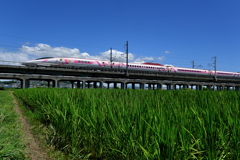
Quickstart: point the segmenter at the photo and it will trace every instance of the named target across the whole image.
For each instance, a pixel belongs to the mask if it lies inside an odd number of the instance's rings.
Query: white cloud
[[[163,61],[165,57],[163,56],[159,57],[157,57],[157,59],[153,57],[144,57],[138,58],[135,60],[133,61],[137,63],[151,62],[155,63],[156,60],[161,62],[162,61]]]
[[[0,63],[3,64],[9,65],[13,64],[17,64],[15,65],[21,64],[18,62],[21,62],[29,60],[29,58],[28,54],[19,52],[10,52],[0,51],[0,59],[1,59]]]
[[[143,60],[152,61],[155,59],[152,57],[144,57]]]
[[[72,49],[64,47],[51,47],[50,45],[46,44],[37,44],[37,45],[32,47],[25,45],[22,46],[22,48],[20,48],[21,52],[30,54],[32,56],[37,58],[42,57],[72,57],[85,58],[94,59],[109,60],[110,58],[110,50],[103,52],[100,53],[100,55],[93,56],[88,53],[84,52],[85,53],[80,53],[80,50],[76,48]],[[112,54],[114,62],[115,61],[126,61],[126,54],[123,52],[115,50],[112,50]],[[129,61],[133,61],[134,59],[134,55],[131,53],[128,54]]]
[[[172,53],[169,51],[165,51],[166,54]]]
[[[163,56],[159,57],[158,58],[159,61],[162,61],[166,58]]]
[[[118,51],[116,50],[112,50],[112,53],[113,61],[125,62],[126,60],[126,56],[127,56],[125,52]],[[103,52],[102,51],[98,57],[97,55],[95,59],[96,59],[110,60],[110,52],[111,52],[109,49],[108,51]],[[135,57],[132,53],[128,53],[128,59],[129,61],[133,61]]]
[[[90,55],[89,53],[85,52],[81,53],[79,49],[75,48],[71,49],[72,48],[62,47],[53,47],[47,44],[40,43],[33,46],[27,45],[31,43],[26,43],[16,52],[7,52],[3,50],[0,49],[0,58],[3,60],[9,60],[14,61],[21,62],[25,61],[42,57],[71,57],[82,58],[93,59],[106,60],[110,60],[110,50],[103,52],[101,52],[97,55]],[[153,62],[154,60],[161,61],[164,59],[164,56],[156,58],[150,57],[140,57],[135,59],[135,55],[129,52],[128,57],[129,62],[143,63],[144,62]],[[113,60],[114,61],[126,62],[126,53],[121,51],[116,50],[112,50],[112,54]]]
[[[40,43],[33,47],[28,47],[30,46],[23,45],[21,49],[20,48],[21,52],[22,52],[31,54],[32,56],[43,57],[49,56],[52,57],[77,57],[81,56],[79,49],[76,48],[72,49],[64,47],[51,47],[50,45],[46,44],[44,44]]]
[[[154,58],[152,57],[140,57],[142,58],[138,58],[133,62],[140,63],[146,62],[150,62],[154,61]]]

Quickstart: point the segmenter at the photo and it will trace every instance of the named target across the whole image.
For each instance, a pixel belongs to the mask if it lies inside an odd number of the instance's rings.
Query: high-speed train
[[[125,70],[126,68],[126,63],[122,62],[113,62],[102,60],[87,59],[77,58],[73,58],[53,57],[42,57],[44,58],[39,58],[35,60],[32,60],[24,62],[21,64],[30,67],[57,67],[78,68],[87,68],[106,69],[111,68],[121,70]],[[198,69],[188,68],[175,67],[171,65],[163,65],[156,63],[128,63],[128,70],[131,71],[140,71],[159,72],[178,73],[182,74],[203,75],[215,75],[215,71],[213,70]],[[216,75],[218,76],[225,77],[239,77],[240,79],[240,73],[236,72],[216,71]]]

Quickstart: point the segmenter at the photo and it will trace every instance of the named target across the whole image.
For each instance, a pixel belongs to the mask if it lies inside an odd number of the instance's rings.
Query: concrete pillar
[[[123,82],[121,84],[121,89],[127,89],[127,83]]]
[[[50,84],[51,80],[46,80],[47,82],[48,89],[50,86]]]
[[[217,86],[213,85],[213,91],[216,91],[216,87]]]
[[[55,79],[56,80],[52,80],[52,87],[55,88],[59,88],[60,86],[59,85],[59,81]],[[50,87],[50,81],[48,81],[48,87]]]
[[[226,86],[226,90],[229,91],[230,90],[230,86]]]
[[[196,85],[196,90],[202,90],[202,85]]]
[[[132,89],[135,89],[135,83],[132,83]]]
[[[87,87],[89,90],[90,86],[90,83],[92,83],[88,81],[87,83]]]
[[[172,84],[166,84],[167,86],[167,90],[172,90]]]
[[[155,84],[152,84],[152,89],[155,90]]]
[[[210,90],[211,90],[211,85],[207,85],[207,89]]]
[[[150,82],[148,85],[148,90],[152,89],[152,86]]]
[[[20,82],[21,80],[21,88],[24,89],[25,89],[25,79],[21,79]]]
[[[223,86],[217,86],[217,91],[222,91],[223,90]]]
[[[187,89],[189,85],[188,84],[184,84],[183,87],[185,89]]]
[[[223,85],[224,86],[220,86],[221,91],[224,91],[225,90],[225,86]]]
[[[123,86],[125,86],[123,82],[121,82],[121,89],[125,89],[125,87]]]
[[[77,81],[77,87],[79,90],[80,86],[80,81]]]
[[[162,84],[157,84],[157,89],[162,89]]]
[[[239,86],[235,86],[235,91],[240,91],[240,87]]]
[[[82,89],[85,89],[86,87],[86,82],[84,81],[82,81]]]
[[[74,88],[74,81],[70,81],[71,85],[71,88]]]
[[[25,79],[25,88],[29,88],[30,86],[30,80],[29,79]]]
[[[182,85],[177,85],[179,86],[179,90],[181,90],[182,89]]]
[[[93,88],[97,88],[97,82],[93,82],[94,84],[93,83]]]
[[[172,85],[173,88],[171,89],[176,90],[177,88],[176,89],[177,85],[175,84]]]
[[[144,89],[145,84],[144,83],[140,83],[140,89]]]
[[[99,88],[103,88],[103,82],[101,80],[99,83]]]
[[[115,81],[114,83],[114,89],[118,88],[117,87],[117,83]]]

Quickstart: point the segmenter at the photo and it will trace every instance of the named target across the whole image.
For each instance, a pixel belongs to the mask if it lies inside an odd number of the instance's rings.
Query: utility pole
[[[112,48],[110,48],[110,57],[111,69],[112,67],[113,58],[112,55]]]
[[[127,77],[128,75],[128,41],[126,41],[126,73],[125,73]]]
[[[203,67],[200,65],[195,65],[193,60],[192,62],[192,68],[195,68],[195,66],[200,67]]]
[[[214,60],[214,62],[213,64],[214,66],[213,65],[214,69],[215,73],[214,80],[217,81],[216,66],[216,61],[217,57],[216,56],[211,58],[215,59]]]

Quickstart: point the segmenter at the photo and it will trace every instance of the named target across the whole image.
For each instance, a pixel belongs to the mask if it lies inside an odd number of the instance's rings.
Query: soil
[[[21,123],[23,127],[24,139],[27,149],[27,155],[29,159],[34,160],[51,160],[47,154],[47,152],[41,147],[40,143],[37,139],[31,132],[31,126],[29,122],[28,122],[26,118],[23,114],[15,98],[11,92],[15,106],[14,108],[15,110],[19,115]]]

